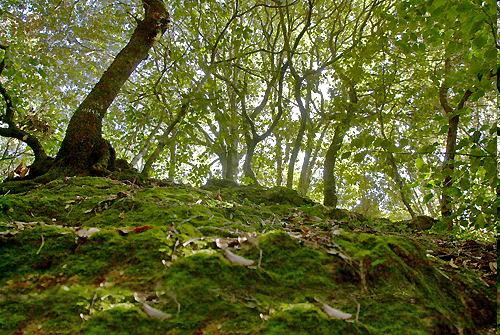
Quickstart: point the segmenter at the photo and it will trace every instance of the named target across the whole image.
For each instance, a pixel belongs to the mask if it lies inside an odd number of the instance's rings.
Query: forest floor
[[[495,334],[497,316],[496,245],[470,240],[456,240],[426,231],[417,231],[404,222],[395,223],[385,219],[367,219],[355,213],[323,207],[284,188],[265,189],[253,186],[238,186],[221,182],[202,188],[158,182],[140,186],[130,182],[90,177],[72,177],[53,181],[45,185],[4,183],[0,188],[0,267],[0,334],[338,334]]]

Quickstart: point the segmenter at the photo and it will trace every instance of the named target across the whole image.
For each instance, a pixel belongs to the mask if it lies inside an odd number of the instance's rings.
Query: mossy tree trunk
[[[118,94],[122,86],[141,62],[147,58],[150,49],[166,29],[169,18],[165,6],[161,0],[143,0],[143,5],[145,12],[144,19],[139,22],[128,43],[118,54],[98,82],[77,109],[73,115],[66,131],[65,137],[56,158],[56,166],[66,169],[68,173],[85,174],[103,173],[108,169],[113,168],[114,160],[114,152],[111,146],[102,136],[102,122],[107,110]]]

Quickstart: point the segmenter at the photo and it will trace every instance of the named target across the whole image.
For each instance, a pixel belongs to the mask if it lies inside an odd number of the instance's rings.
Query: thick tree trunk
[[[71,119],[67,129],[66,134],[56,158],[58,165],[68,169],[68,173],[86,174],[91,173],[101,173],[112,167],[114,156],[111,146],[102,137],[102,120],[107,110],[118,94],[122,86],[140,63],[147,58],[149,51],[157,40],[164,32],[168,23],[168,14],[162,0],[143,0],[145,15],[143,20],[139,22],[128,43],[118,54],[101,78],[75,112]]]
[[[237,142],[232,144],[227,148],[227,161],[226,168],[223,174],[223,178],[230,181],[236,181],[236,178],[238,173],[238,169],[239,157],[237,149]]]

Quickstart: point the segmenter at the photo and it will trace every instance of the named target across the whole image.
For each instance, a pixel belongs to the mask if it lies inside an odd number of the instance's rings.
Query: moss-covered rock
[[[265,189],[257,186],[219,185],[202,189],[180,185],[138,187],[136,184],[101,178],[84,177],[55,180],[47,184],[0,196],[0,334],[24,333],[31,334],[345,334],[476,334],[493,325],[495,319],[494,306],[496,291],[479,280],[476,273],[428,254],[432,242],[406,235],[357,230],[360,226],[385,225],[384,221],[374,221],[354,216],[346,211],[332,211],[284,189]],[[346,320],[336,319],[325,312],[323,303],[352,316]],[[241,263],[229,258],[222,247],[248,262]],[[170,317],[157,318],[144,304],[162,313]]]

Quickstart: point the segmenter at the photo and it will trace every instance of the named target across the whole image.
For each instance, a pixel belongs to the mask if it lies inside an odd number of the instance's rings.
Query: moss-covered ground
[[[493,270],[481,269],[480,264],[496,262],[495,246],[469,241],[451,241],[384,220],[367,220],[353,213],[325,208],[282,188],[266,189],[214,183],[203,189],[180,185],[160,186],[152,184],[140,187],[129,183],[102,178],[78,177],[56,180],[44,185],[3,186],[0,198],[0,334],[317,334],[494,334],[496,315],[496,292]],[[331,308],[349,315],[340,318]]]

